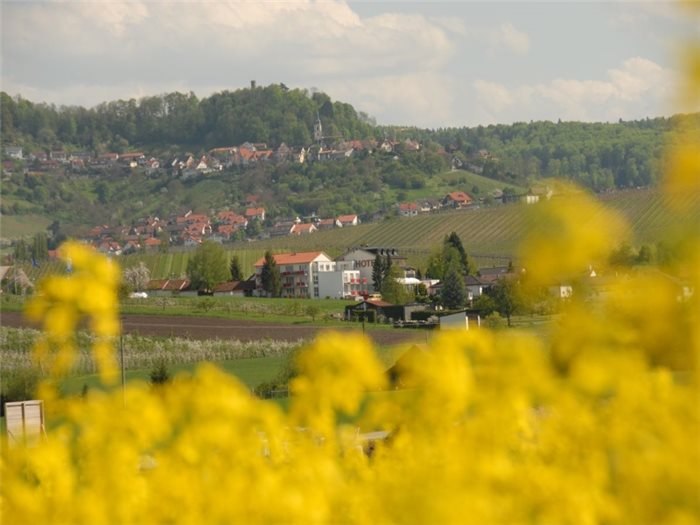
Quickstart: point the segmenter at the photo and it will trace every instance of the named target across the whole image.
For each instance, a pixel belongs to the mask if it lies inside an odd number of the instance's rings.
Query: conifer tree
[[[381,289],[385,273],[385,267],[384,260],[378,252],[375,257],[373,266],[372,275],[372,280],[375,291],[380,291]]]
[[[466,300],[465,283],[461,273],[454,265],[448,271],[443,281],[441,293],[441,299],[443,306],[449,309],[454,309],[464,307]]]
[[[230,262],[230,267],[231,279],[234,281],[240,281],[243,279],[239,259],[237,255],[233,255]]]
[[[467,255],[463,245],[460,238],[457,233],[453,231],[449,235],[445,237],[444,244],[446,246],[450,246],[456,249],[459,253],[461,267],[463,274],[470,274],[470,267]]]
[[[387,253],[386,257],[385,258],[383,272],[384,270],[384,274],[383,276],[385,280],[390,274],[393,263],[393,262],[390,254]]]
[[[48,259],[48,242],[46,234],[42,232],[37,232],[34,237],[32,248],[32,257],[35,261],[39,261]]]
[[[269,250],[265,252],[263,265],[261,275],[262,286],[268,297],[279,297],[281,294],[281,275],[271,252]]]

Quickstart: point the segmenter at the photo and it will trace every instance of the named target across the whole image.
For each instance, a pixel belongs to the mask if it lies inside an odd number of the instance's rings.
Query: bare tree
[[[134,291],[141,291],[145,289],[150,279],[150,271],[146,265],[142,261],[137,265],[124,270],[124,281],[133,288]]]

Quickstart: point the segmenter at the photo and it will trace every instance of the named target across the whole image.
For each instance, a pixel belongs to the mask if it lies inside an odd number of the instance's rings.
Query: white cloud
[[[542,119],[554,120],[561,118],[566,120],[605,121],[640,118],[657,115],[660,107],[667,107],[670,95],[674,90],[674,77],[672,73],[651,61],[640,57],[634,57],[624,61],[620,67],[608,69],[606,80],[586,80],[566,78],[558,78],[549,82],[509,87],[499,83],[478,79],[473,84],[482,115],[488,115],[491,122]]]
[[[663,68],[651,61],[640,57],[634,57],[625,61],[621,69],[609,69],[608,74],[619,98],[630,101],[637,101],[648,92],[654,89],[661,90],[666,93],[669,87],[671,81],[670,72],[665,71]]]
[[[516,28],[514,24],[510,22],[505,22],[497,26],[487,26],[481,25],[475,26],[471,26],[465,30],[465,34],[469,36],[474,45],[480,46],[486,43],[488,46],[488,50],[492,55],[496,55],[504,48],[518,55],[523,55],[528,53],[530,49],[530,36],[526,33]]]
[[[462,126],[461,116],[454,110],[459,101],[459,88],[445,75],[429,72],[416,72],[399,75],[378,76],[366,81],[359,79],[349,79],[340,83],[331,83],[326,91],[335,98],[351,102],[355,106],[375,117],[379,122],[400,125],[415,125],[427,127]]]
[[[447,30],[455,34],[460,35],[465,35],[468,33],[466,25],[463,20],[453,17],[435,16],[431,16],[430,21]]]
[[[208,3],[176,2],[129,2],[9,4],[3,16],[3,84],[5,88],[31,86],[34,91],[53,92],[48,100],[57,102],[62,93],[76,92],[66,86],[92,85],[96,88],[78,99],[65,102],[96,103],[95,94],[110,90],[115,85],[185,85],[200,93],[206,86],[221,85],[236,88],[255,78],[260,82],[284,81],[289,84],[324,86],[337,79],[351,80],[403,74],[407,71],[438,71],[453,54],[454,47],[444,28],[420,14],[385,13],[363,19],[344,1],[297,0],[290,2],[255,2],[219,1]]]
[[[467,4],[437,4],[433,7],[413,5],[406,11],[400,2],[368,6],[339,0],[241,1],[235,0],[189,1],[92,0],[85,2],[5,2],[2,9],[2,90],[34,100],[68,104],[92,105],[105,100],[134,97],[179,90],[206,96],[217,90],[242,88],[254,79],[260,85],[275,82],[303,88],[313,86],[376,117],[378,122],[434,127],[548,118],[607,120],[661,114],[666,107],[661,104],[673,85],[671,73],[657,62],[639,57],[624,60],[578,52],[587,75],[582,78],[561,71],[571,71],[571,50],[577,49],[577,42],[546,42],[561,31],[538,31],[536,48],[528,19],[516,9],[500,9],[496,18],[490,8],[473,9]],[[553,12],[569,14],[569,9],[543,9],[543,22],[548,29],[565,27]],[[635,51],[611,54],[620,58],[636,53],[657,57],[634,47]],[[605,60],[618,60],[601,72]],[[487,10],[486,17],[473,16]],[[603,18],[600,27],[610,26]]]
[[[481,79],[477,79],[472,83],[476,94],[476,100],[488,108],[491,112],[499,112],[507,108],[513,104],[515,100],[513,96],[506,87],[498,83],[486,81]]]
[[[610,18],[611,22],[623,26],[633,26],[643,23],[652,23],[661,19],[669,20],[675,22],[683,21],[686,17],[687,10],[688,6],[684,6],[683,3],[677,0],[655,0],[653,1],[638,1],[632,2],[620,1],[616,11]]]
[[[516,29],[511,23],[505,23],[500,26],[498,38],[510,49],[517,54],[525,54],[529,51],[530,45],[530,41],[529,36],[525,33]]]

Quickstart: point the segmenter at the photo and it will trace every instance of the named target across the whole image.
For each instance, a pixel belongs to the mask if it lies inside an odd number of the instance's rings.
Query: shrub
[[[149,375],[151,384],[154,385],[162,385],[168,382],[171,378],[165,361],[161,360],[154,366]]]
[[[41,372],[36,366],[25,366],[11,370],[3,369],[0,393],[0,402],[2,414],[4,417],[4,404],[7,402],[22,401],[34,399],[37,388],[41,379]]]
[[[482,326],[494,330],[498,330],[502,329],[507,328],[508,324],[506,319],[501,316],[498,312],[492,312],[485,317],[482,322]]]

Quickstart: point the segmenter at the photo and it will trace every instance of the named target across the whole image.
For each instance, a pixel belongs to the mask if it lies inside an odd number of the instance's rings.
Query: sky
[[[616,121],[668,115],[700,108],[680,107],[674,99],[679,68],[677,51],[684,38],[697,37],[700,32],[678,6],[668,2],[495,2],[317,1],[313,0],[241,1],[0,1],[1,37],[0,89],[36,102],[91,107],[103,101],[136,98],[181,90],[204,98],[215,92],[247,88],[254,79],[259,86],[282,82],[289,87],[321,91],[374,117],[378,124],[434,128],[543,120]]]

